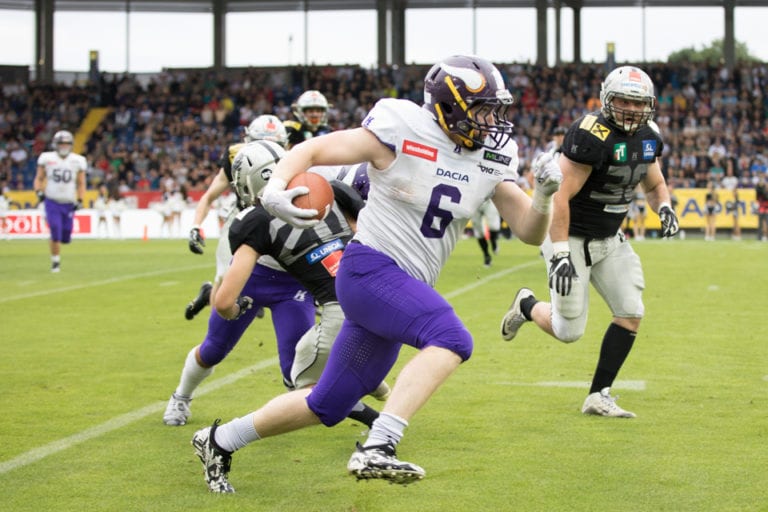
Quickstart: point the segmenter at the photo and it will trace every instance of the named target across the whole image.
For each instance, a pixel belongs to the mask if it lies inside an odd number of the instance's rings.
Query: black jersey
[[[242,245],[248,245],[261,255],[267,254],[275,258],[283,268],[300,282],[314,297],[321,304],[337,301],[335,289],[335,278],[342,252],[354,234],[344,215],[343,211],[356,220],[358,211],[364,206],[362,199],[351,187],[339,182],[331,182],[337,199],[327,217],[312,228],[298,229],[271,215],[260,205],[252,206],[240,212],[231,225],[229,233],[229,241],[233,253]]]
[[[570,201],[570,217],[569,234],[591,238],[605,238],[615,235],[625,218],[637,184],[646,177],[649,166],[662,154],[663,142],[659,133],[649,126],[643,126],[630,136],[605,119],[602,113],[593,113],[584,116],[575,122],[567,132],[561,147],[562,153],[575,162],[591,166],[592,170],[583,187]]]
[[[246,207],[238,195],[234,186],[232,186],[233,181],[232,170],[232,165],[235,158],[240,149],[246,144],[242,142],[227,146],[219,159],[219,168],[223,169],[231,190],[237,196],[237,208],[241,210]]]
[[[238,152],[246,143],[242,142],[227,146],[219,159],[219,167],[223,169],[228,180],[231,184],[233,180],[232,173],[232,164]]]
[[[314,130],[308,125],[293,120],[284,121],[284,126],[286,130],[288,138],[288,147],[292,147],[306,140],[329,133],[332,131],[328,125],[320,125]]]

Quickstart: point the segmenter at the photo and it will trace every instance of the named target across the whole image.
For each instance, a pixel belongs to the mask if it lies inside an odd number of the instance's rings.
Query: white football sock
[[[198,347],[194,347],[188,354],[185,362],[180,381],[175,393],[185,397],[191,397],[194,391],[204,379],[208,377],[214,371],[214,367],[206,368],[199,365],[195,355]]]
[[[374,422],[370,430],[369,435],[363,446],[365,447],[386,444],[398,445],[404,433],[404,429],[408,426],[408,422],[404,419],[390,413],[382,412]]]
[[[214,440],[219,447],[229,452],[233,452],[260,438],[254,427],[253,420],[253,412],[243,417],[235,419],[218,427],[215,432],[215,438]]]

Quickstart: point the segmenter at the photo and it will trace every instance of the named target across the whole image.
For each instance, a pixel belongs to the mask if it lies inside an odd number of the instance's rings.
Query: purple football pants
[[[60,242],[65,244],[70,243],[73,228],[74,204],[70,203],[59,203],[49,199],[45,199],[44,204],[46,219],[50,233],[50,239],[55,242]]]
[[[285,383],[290,383],[291,368],[295,355],[295,347],[302,335],[315,324],[315,308],[313,296],[291,276],[286,272],[279,271],[257,264],[254,269],[241,294],[253,298],[253,307],[237,320],[226,321],[213,308],[210,315],[207,334],[200,348],[200,357],[206,365],[213,366],[221,362],[235,346],[254,319],[257,309],[261,307],[270,309],[277,342],[279,361],[282,375]]]
[[[403,343],[421,350],[428,346],[438,346],[454,351],[464,362],[470,357],[473,347],[472,336],[455,313],[451,305],[427,284],[408,275],[387,255],[358,243],[351,243],[345,249],[336,279],[337,296],[346,318],[331,350],[328,362],[317,384],[307,398],[308,406],[326,426],[332,426],[346,418],[358,400],[375,389],[387,375],[396,361]]]

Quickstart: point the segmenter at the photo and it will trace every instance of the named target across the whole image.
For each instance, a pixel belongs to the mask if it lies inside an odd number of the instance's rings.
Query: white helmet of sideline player
[[[330,106],[325,96],[317,90],[308,90],[301,94],[294,104],[292,104],[292,111],[295,117],[303,124],[310,126],[313,130],[328,123],[328,110]],[[306,115],[306,110],[320,112],[319,115]]]
[[[74,142],[74,138],[71,132],[64,130],[60,130],[55,133],[52,140],[53,148],[61,158],[66,158],[71,153]]]
[[[254,204],[273,173],[277,164],[285,154],[284,148],[275,142],[266,140],[257,140],[245,144],[237,153],[232,164],[232,177],[235,190],[244,205],[249,206]]]
[[[258,140],[268,140],[279,144],[284,147],[288,140],[287,133],[283,124],[276,116],[267,114],[259,116],[252,121],[244,131],[244,138],[245,142],[250,142]]]

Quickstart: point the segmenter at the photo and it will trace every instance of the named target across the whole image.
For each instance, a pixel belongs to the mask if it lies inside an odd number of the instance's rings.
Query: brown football
[[[319,220],[324,219],[331,210],[334,199],[333,189],[327,180],[319,174],[307,172],[302,172],[294,177],[288,184],[287,189],[302,186],[309,188],[309,193],[298,196],[293,199],[293,204],[300,208],[317,210],[318,214],[315,218]]]

